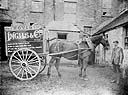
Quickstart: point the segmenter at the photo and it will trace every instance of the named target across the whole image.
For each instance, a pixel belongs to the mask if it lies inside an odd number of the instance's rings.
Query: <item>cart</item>
[[[8,56],[9,60],[9,67],[12,74],[18,79],[22,81],[25,80],[30,80],[34,78],[41,72],[45,69],[47,61],[46,58],[47,54],[46,53],[46,45],[45,36],[45,32],[43,28],[31,27],[17,26],[19,27],[5,27],[5,42],[6,52],[6,56]]]

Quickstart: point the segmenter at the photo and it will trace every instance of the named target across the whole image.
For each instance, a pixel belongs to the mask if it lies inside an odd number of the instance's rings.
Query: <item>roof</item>
[[[94,30],[94,34],[92,35],[95,35],[107,32],[108,31],[117,27],[122,26],[127,23],[128,23],[128,18],[127,20],[128,16],[128,10],[124,11],[123,13],[116,17],[106,21],[101,24]]]
[[[11,17],[9,15],[5,14],[0,14],[0,23],[7,23],[11,24],[12,22]]]
[[[60,31],[58,30],[63,31],[75,31],[80,32],[80,31],[76,26],[71,23],[63,21],[53,21],[49,23],[46,27],[49,31],[51,30],[56,31]]]
[[[95,27],[97,28],[93,30],[92,33],[94,33],[94,34],[101,30],[103,27],[104,29],[104,26],[108,25],[112,20],[113,19],[108,19],[110,20],[105,21],[102,23],[97,27]]]

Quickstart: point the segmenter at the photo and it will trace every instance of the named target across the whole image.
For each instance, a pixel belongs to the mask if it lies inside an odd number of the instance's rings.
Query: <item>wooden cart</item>
[[[17,28],[13,27],[5,27],[5,40],[6,50],[6,54],[9,58],[9,64],[10,70],[15,77],[20,80],[30,80],[37,76],[37,75],[45,69],[46,65],[46,55],[47,55],[45,50],[46,50],[45,33],[44,29],[42,28],[28,27],[30,28],[22,27],[21,26]]]

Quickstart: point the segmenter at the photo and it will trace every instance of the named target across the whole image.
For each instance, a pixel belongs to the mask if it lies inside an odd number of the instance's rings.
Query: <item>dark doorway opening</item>
[[[67,37],[67,33],[58,33],[58,39],[65,39],[66,41]]]
[[[0,25],[0,61],[6,61],[7,59],[6,53],[5,40],[5,32],[4,27],[9,26],[12,24],[10,23],[1,22]]]

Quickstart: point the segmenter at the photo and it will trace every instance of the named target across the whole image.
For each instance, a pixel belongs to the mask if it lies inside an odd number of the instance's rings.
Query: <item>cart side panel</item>
[[[37,53],[43,53],[43,30],[39,29],[34,29],[32,30],[8,30],[6,31],[5,29],[5,34],[6,38],[5,36],[6,40],[5,38],[6,42],[6,48],[7,56],[9,56],[15,51],[21,48],[28,48],[33,50]]]

